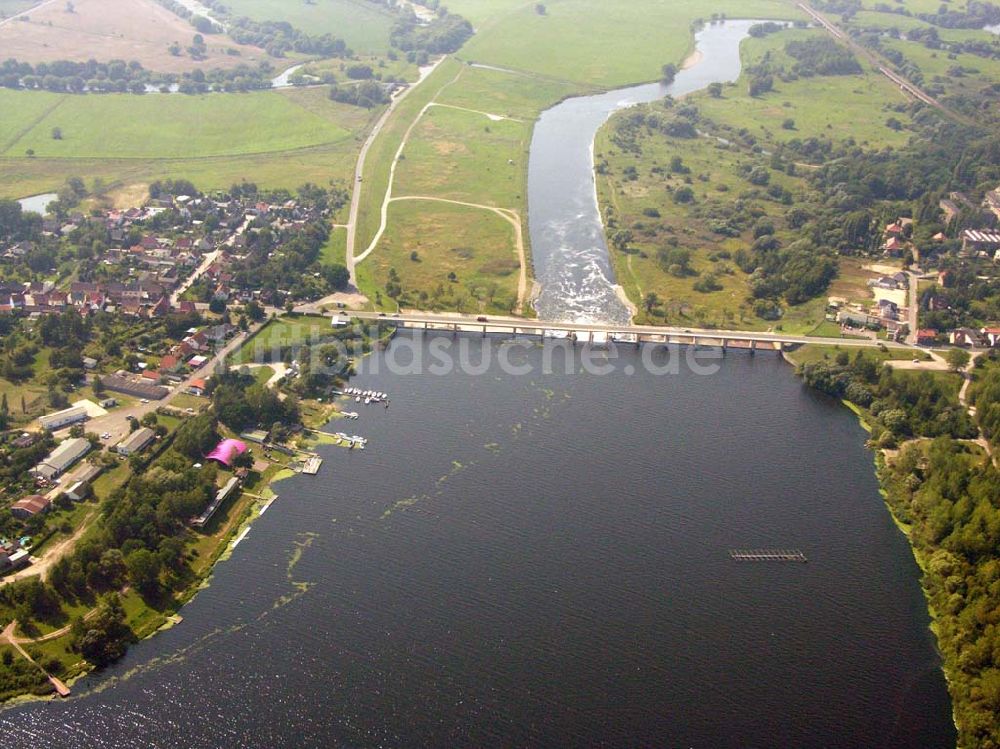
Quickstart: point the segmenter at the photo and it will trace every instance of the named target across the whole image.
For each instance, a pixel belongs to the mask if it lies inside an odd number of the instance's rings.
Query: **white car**
[[[149,400],[145,398],[143,398],[139,401],[143,404],[148,404],[149,402]]]

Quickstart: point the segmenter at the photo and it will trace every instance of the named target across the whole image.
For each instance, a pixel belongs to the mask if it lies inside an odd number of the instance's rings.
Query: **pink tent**
[[[226,439],[221,442],[206,456],[206,460],[214,460],[228,467],[231,467],[233,458],[246,452],[247,448],[246,444],[236,439]]]

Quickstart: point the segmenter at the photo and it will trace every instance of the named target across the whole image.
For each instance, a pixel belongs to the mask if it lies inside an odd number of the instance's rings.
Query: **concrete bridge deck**
[[[907,344],[861,338],[816,337],[756,331],[701,329],[660,326],[618,325],[606,323],[577,323],[544,321],[507,317],[487,317],[467,315],[423,313],[406,313],[391,315],[372,312],[343,311],[341,315],[369,322],[391,323],[404,328],[438,331],[511,334],[556,337],[573,336],[579,342],[595,342],[670,343],[728,347],[756,348],[763,345],[777,351],[793,345],[812,344],[875,348],[883,345],[891,349],[923,351]]]

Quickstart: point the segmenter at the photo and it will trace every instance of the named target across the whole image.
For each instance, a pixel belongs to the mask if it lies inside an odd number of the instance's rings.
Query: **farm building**
[[[33,474],[41,478],[52,480],[63,473],[87,453],[91,448],[90,442],[83,438],[73,438],[64,441],[43,461],[32,470]]]
[[[35,494],[25,497],[17,501],[10,508],[11,514],[20,519],[26,520],[38,514],[48,511],[52,502],[44,496]]]
[[[151,429],[147,427],[142,427],[131,434],[116,447],[118,454],[126,456],[142,451],[146,447],[152,442],[155,436],[155,432]]]
[[[48,431],[54,431],[70,425],[84,421],[88,418],[88,412],[83,406],[75,406],[55,413],[43,416],[39,418],[39,423],[42,428]]]

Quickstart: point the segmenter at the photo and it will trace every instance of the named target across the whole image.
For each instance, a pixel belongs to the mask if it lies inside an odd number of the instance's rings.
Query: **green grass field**
[[[345,40],[354,51],[363,53],[387,51],[389,46],[389,33],[392,23],[392,17],[389,12],[366,0],[318,0],[308,3],[297,0],[227,0],[226,4],[235,16],[245,16],[258,20],[271,20],[286,21],[293,26],[310,34],[321,34],[328,33]]]
[[[406,133],[425,105],[432,101],[441,90],[452,82],[462,69],[460,64],[450,58],[445,61],[401,102],[374,142],[367,155],[364,181],[361,186],[361,210],[359,214],[355,252],[360,253],[367,247],[377,232],[380,222],[380,209],[388,184],[391,165],[397,151]]]
[[[349,183],[362,137],[379,112],[330,102],[323,87],[247,94],[214,94],[197,97],[152,95],[79,96],[0,90],[0,173],[0,196],[16,197],[54,190],[70,176],[101,177],[109,184],[125,187],[161,178],[189,178],[202,189],[224,188],[243,178],[265,186],[294,188],[307,180],[326,185],[333,179]],[[51,136],[54,126],[63,129],[63,140],[54,140]],[[25,156],[28,148],[35,150],[34,158]],[[122,123],[108,128],[108,122]]]
[[[290,346],[308,345],[312,339],[330,333],[331,323],[329,317],[315,316],[297,316],[295,317],[285,317],[270,321],[247,345],[242,347],[232,358],[229,364],[256,363],[273,360],[267,357],[277,356],[277,360],[281,360],[280,352]]]
[[[890,115],[905,124],[910,120],[907,116],[889,107],[908,101],[889,81],[874,73],[850,76],[819,76],[787,82],[776,80],[774,90],[757,97],[746,96],[746,77],[726,89],[723,98],[699,97],[698,102],[703,114],[713,120],[747,128],[756,135],[772,142],[783,142],[794,138],[827,137],[837,140],[853,137],[859,144],[875,148],[904,145],[909,137],[905,131],[894,131],[884,125]],[[756,62],[766,55],[790,69],[793,62],[783,51],[787,41],[824,37],[825,32],[818,30],[787,30],[764,38],[749,38],[744,43],[741,53],[745,65]],[[786,131],[781,125],[786,118],[794,119],[795,129]]]
[[[330,264],[338,264],[343,265],[345,262],[346,240],[346,229],[337,227],[332,230],[329,238],[322,250],[321,259],[323,263]]]
[[[524,122],[492,121],[482,115],[461,110],[433,107],[425,114],[412,134],[396,173],[393,195],[427,195],[503,207],[519,207],[524,201],[525,189],[518,163],[525,161],[531,137],[531,125]]]
[[[493,213],[445,204],[413,201],[391,203],[389,228],[377,251],[359,267],[359,285],[373,301],[377,290],[381,293],[384,308],[392,308],[392,300],[384,293],[390,267],[396,270],[403,290],[410,298],[411,305],[424,309],[455,310],[476,313],[482,312],[509,313],[516,304],[519,265],[514,249],[512,226]],[[456,282],[447,280],[450,272],[456,273]],[[410,258],[413,251],[419,253],[416,261]]]
[[[679,63],[693,46],[690,23],[699,18],[707,20],[712,13],[724,13],[732,18],[769,18],[792,19],[802,17],[793,3],[776,0],[717,0],[709,4],[701,0],[637,0],[610,4],[603,0],[551,0],[545,4],[546,15],[537,14],[532,3],[518,4],[514,9],[500,11],[501,3],[472,0],[466,4],[474,12],[478,5],[494,17],[460,52],[462,59],[531,72],[584,85],[611,87],[657,79],[663,63]]]
[[[491,113],[532,122],[539,113],[564,97],[581,92],[579,86],[562,82],[486,69],[466,66],[459,80],[447,88],[436,98],[437,102]]]

